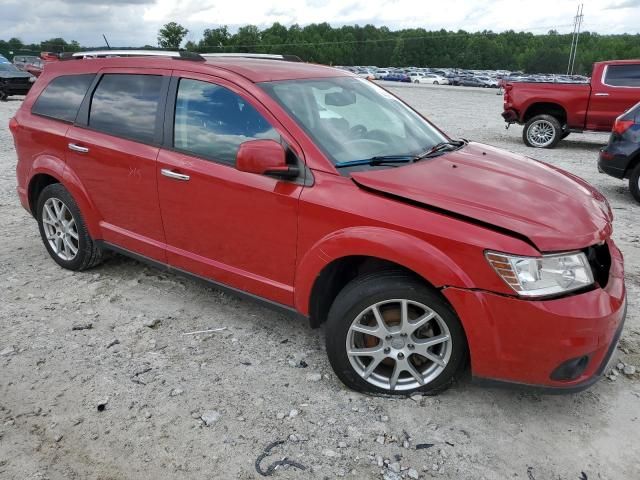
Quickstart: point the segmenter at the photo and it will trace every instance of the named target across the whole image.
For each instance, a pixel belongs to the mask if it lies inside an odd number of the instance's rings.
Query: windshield
[[[0,63],[0,71],[19,71],[19,69],[12,64],[8,63]]]
[[[434,127],[395,97],[373,83],[363,79],[348,77],[268,82],[259,85],[291,114],[334,164],[349,161],[389,155],[398,156],[414,156],[448,139]]]

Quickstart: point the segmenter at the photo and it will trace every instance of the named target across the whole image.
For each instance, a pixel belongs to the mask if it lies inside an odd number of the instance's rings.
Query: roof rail
[[[140,56],[165,57],[176,59],[199,61],[205,61],[205,59],[197,53],[185,51],[146,50],[96,50],[94,51],[87,51],[61,54],[60,58],[64,60],[72,59],[95,58],[124,57]]]
[[[201,53],[200,56],[205,58],[222,58],[226,57],[237,58],[246,58],[263,59],[278,60],[296,62],[303,62],[298,56],[294,55],[290,55],[255,53]]]

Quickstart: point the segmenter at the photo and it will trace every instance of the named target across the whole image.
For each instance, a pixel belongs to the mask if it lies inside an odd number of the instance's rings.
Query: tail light
[[[17,132],[19,127],[19,124],[15,118],[16,117],[12,117],[9,122],[9,127],[13,135],[14,133],[14,136]]]
[[[622,135],[632,126],[634,125],[634,121],[632,120],[627,120],[618,118],[615,122],[613,128],[613,132],[621,136]]]

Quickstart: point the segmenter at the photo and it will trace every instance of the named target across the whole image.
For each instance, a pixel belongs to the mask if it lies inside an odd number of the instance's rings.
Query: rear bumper
[[[515,110],[509,109],[507,109],[501,114],[505,121],[505,122],[510,123],[517,123],[519,122],[519,118],[518,114]]]
[[[622,256],[614,244],[610,242],[612,262],[608,283],[605,288],[596,288],[587,292],[556,299],[533,301],[486,292],[447,288],[444,292],[461,319],[466,332],[470,350],[472,375],[479,381],[495,385],[510,384],[540,391],[558,393],[579,391],[589,387],[600,378],[613,354],[621,334],[626,312],[626,292],[624,284]],[[553,380],[552,375],[566,362],[583,357],[589,357],[585,367],[577,371],[576,376],[568,380]]]
[[[599,171],[606,174],[619,179],[625,179],[627,169],[630,158],[626,155],[616,154],[608,151],[606,146],[605,148],[601,149],[599,153],[598,166]]]

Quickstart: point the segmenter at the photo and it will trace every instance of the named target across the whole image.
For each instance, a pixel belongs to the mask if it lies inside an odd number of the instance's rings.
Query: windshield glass
[[[19,71],[19,69],[12,64],[8,63],[0,63],[0,71]]]
[[[417,155],[439,143],[447,141],[446,137],[434,127],[395,97],[371,82],[363,79],[347,77],[266,82],[259,85],[292,115],[306,132],[334,163],[391,155],[396,156],[412,156]]]

